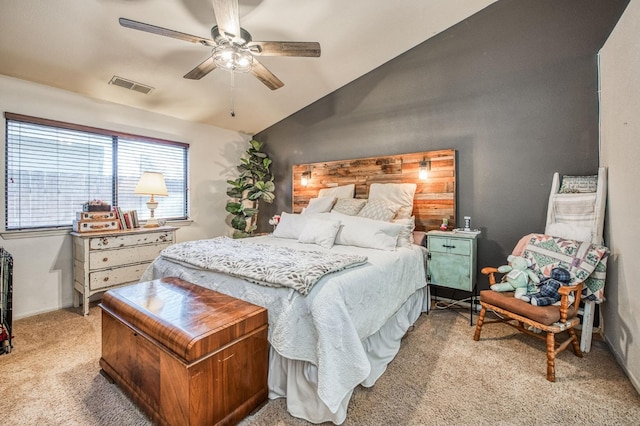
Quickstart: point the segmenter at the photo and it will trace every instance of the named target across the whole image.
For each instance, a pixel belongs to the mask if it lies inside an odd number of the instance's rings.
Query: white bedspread
[[[311,362],[318,367],[318,395],[331,411],[335,412],[346,394],[369,376],[370,366],[361,341],[377,331],[400,307],[411,294],[425,286],[424,253],[422,247],[399,248],[395,251],[385,251],[344,246],[334,246],[330,252],[364,255],[369,261],[364,265],[330,274],[322,278],[305,297],[293,289],[265,287],[185,263],[159,257],[155,260],[142,277],[143,281],[172,276],[248,301],[268,309],[269,321],[269,342],[278,353],[286,358]],[[316,245],[300,244],[293,240],[263,236],[251,238],[251,241],[316,251],[329,251]]]

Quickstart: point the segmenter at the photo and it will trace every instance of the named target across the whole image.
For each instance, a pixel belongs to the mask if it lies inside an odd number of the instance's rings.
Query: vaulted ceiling
[[[121,17],[205,38],[211,38],[211,27],[216,24],[211,0],[55,0],[4,0],[0,6],[0,74],[71,91],[99,100],[125,105],[187,120],[252,134],[256,133],[281,120],[491,4],[496,0],[405,0],[398,2],[383,0],[239,0],[240,25],[258,41],[315,41],[321,44],[321,56],[317,58],[279,57],[261,57],[260,61],[284,83],[284,87],[272,91],[250,74],[235,74],[233,89],[229,72],[217,69],[198,80],[184,79],[184,75],[212,54],[210,47],[122,27],[118,21]],[[149,93],[145,94],[109,83],[114,76],[152,87]],[[234,108],[235,118],[229,113]]]

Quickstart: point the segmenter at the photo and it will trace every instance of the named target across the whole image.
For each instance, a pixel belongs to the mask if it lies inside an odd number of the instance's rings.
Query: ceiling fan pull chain
[[[234,85],[235,87],[234,80],[235,80],[234,75],[235,73],[232,71],[230,71],[230,76],[231,82],[230,87],[231,105],[231,109],[230,113],[231,117],[235,117],[235,111],[234,92]]]

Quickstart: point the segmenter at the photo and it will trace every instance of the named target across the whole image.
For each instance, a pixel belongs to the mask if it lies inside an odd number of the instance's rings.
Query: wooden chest
[[[167,278],[108,290],[102,298],[102,355],[100,366],[156,423],[166,425],[202,425],[235,424],[266,400],[268,394],[267,381],[268,366],[267,319],[266,309],[175,278]]]

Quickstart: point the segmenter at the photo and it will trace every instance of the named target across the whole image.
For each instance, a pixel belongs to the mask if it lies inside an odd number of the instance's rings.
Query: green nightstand
[[[456,290],[472,292],[470,314],[471,314],[470,325],[472,325],[473,310],[476,296],[477,237],[481,232],[429,231],[427,237],[428,258],[427,265],[427,282],[429,286],[447,287]]]

